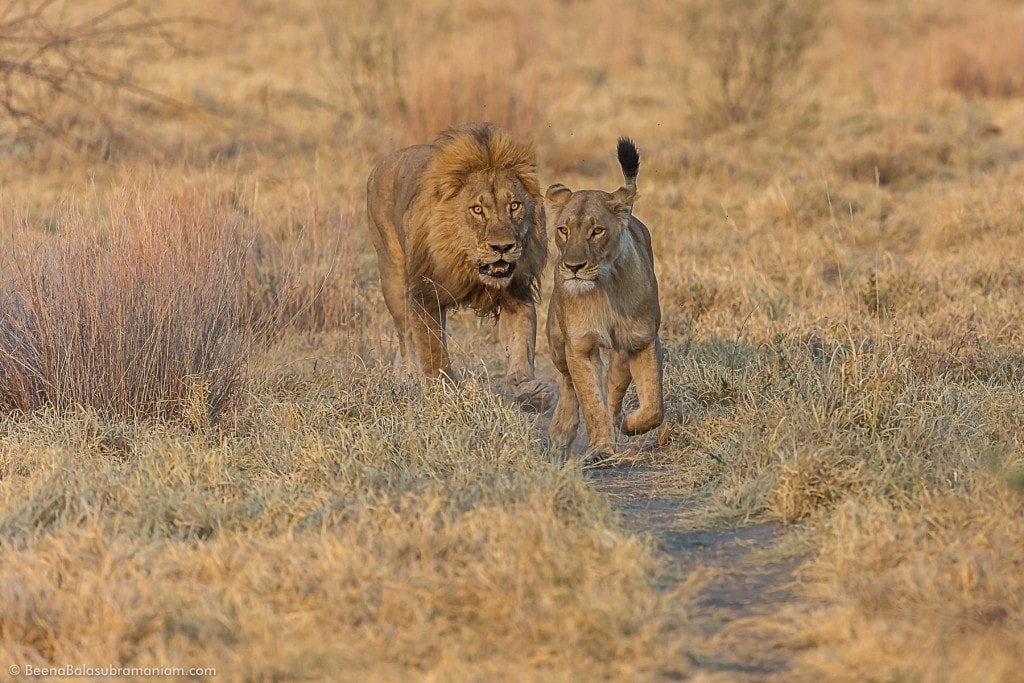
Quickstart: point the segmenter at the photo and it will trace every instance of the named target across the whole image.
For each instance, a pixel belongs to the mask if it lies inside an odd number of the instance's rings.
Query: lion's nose
[[[585,267],[587,264],[585,260],[584,262],[574,263],[567,262],[563,262],[564,267],[571,271],[574,275],[578,273],[578,271]]]
[[[496,252],[500,255],[503,255],[510,251],[516,244],[513,242],[509,242],[507,243],[490,243],[489,246]]]

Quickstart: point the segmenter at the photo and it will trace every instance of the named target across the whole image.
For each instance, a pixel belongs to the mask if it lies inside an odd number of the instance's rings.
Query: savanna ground
[[[1024,264],[1024,13],[1016,2],[739,0],[408,3],[146,0],[125,6],[99,1],[0,4],[0,186],[3,252],[0,313],[0,670],[12,664],[214,667],[227,680],[667,680],[740,678],[709,663],[700,596],[709,572],[674,577],[659,539],[637,532],[577,467],[553,465],[542,450],[543,417],[521,412],[496,393],[503,358],[488,325],[462,312],[450,331],[455,360],[469,378],[457,389],[396,378],[388,364],[396,349],[365,227],[362,186],[376,156],[465,120],[494,120],[536,140],[541,186],[617,188],[614,138],[629,134],[643,153],[636,214],[652,228],[665,324],[667,420],[660,432],[634,440],[626,455],[649,474],[651,493],[699,503],[658,528],[686,533],[770,522],[783,530],[772,545],[794,565],[785,605],[737,624],[723,647],[773,647],[785,666],[750,675],[778,680],[1013,681],[1024,671]]]

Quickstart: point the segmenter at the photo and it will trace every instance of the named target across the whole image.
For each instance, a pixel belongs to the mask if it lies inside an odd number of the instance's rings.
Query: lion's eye
[[[483,215],[483,209],[480,205],[475,205],[470,207],[471,212],[475,215]]]
[[[569,231],[567,227],[565,226],[561,226],[557,229],[559,233],[564,236],[568,236]]]
[[[596,237],[600,236],[605,233],[605,229],[600,227],[595,227],[592,233],[592,236]]]
[[[521,202],[517,201],[513,201],[509,204],[509,208],[510,212],[513,212],[518,210],[522,206]]]

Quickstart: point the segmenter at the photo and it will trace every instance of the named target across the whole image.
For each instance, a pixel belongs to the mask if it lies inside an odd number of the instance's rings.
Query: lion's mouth
[[[498,279],[503,279],[511,276],[515,268],[515,264],[503,260],[499,260],[492,263],[478,265],[478,272],[482,275]]]

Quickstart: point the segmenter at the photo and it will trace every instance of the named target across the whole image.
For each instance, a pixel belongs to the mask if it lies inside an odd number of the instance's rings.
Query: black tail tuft
[[[624,175],[627,180],[631,180],[636,178],[638,174],[640,162],[639,153],[635,145],[629,138],[623,137],[618,139],[617,148],[617,156]]]

